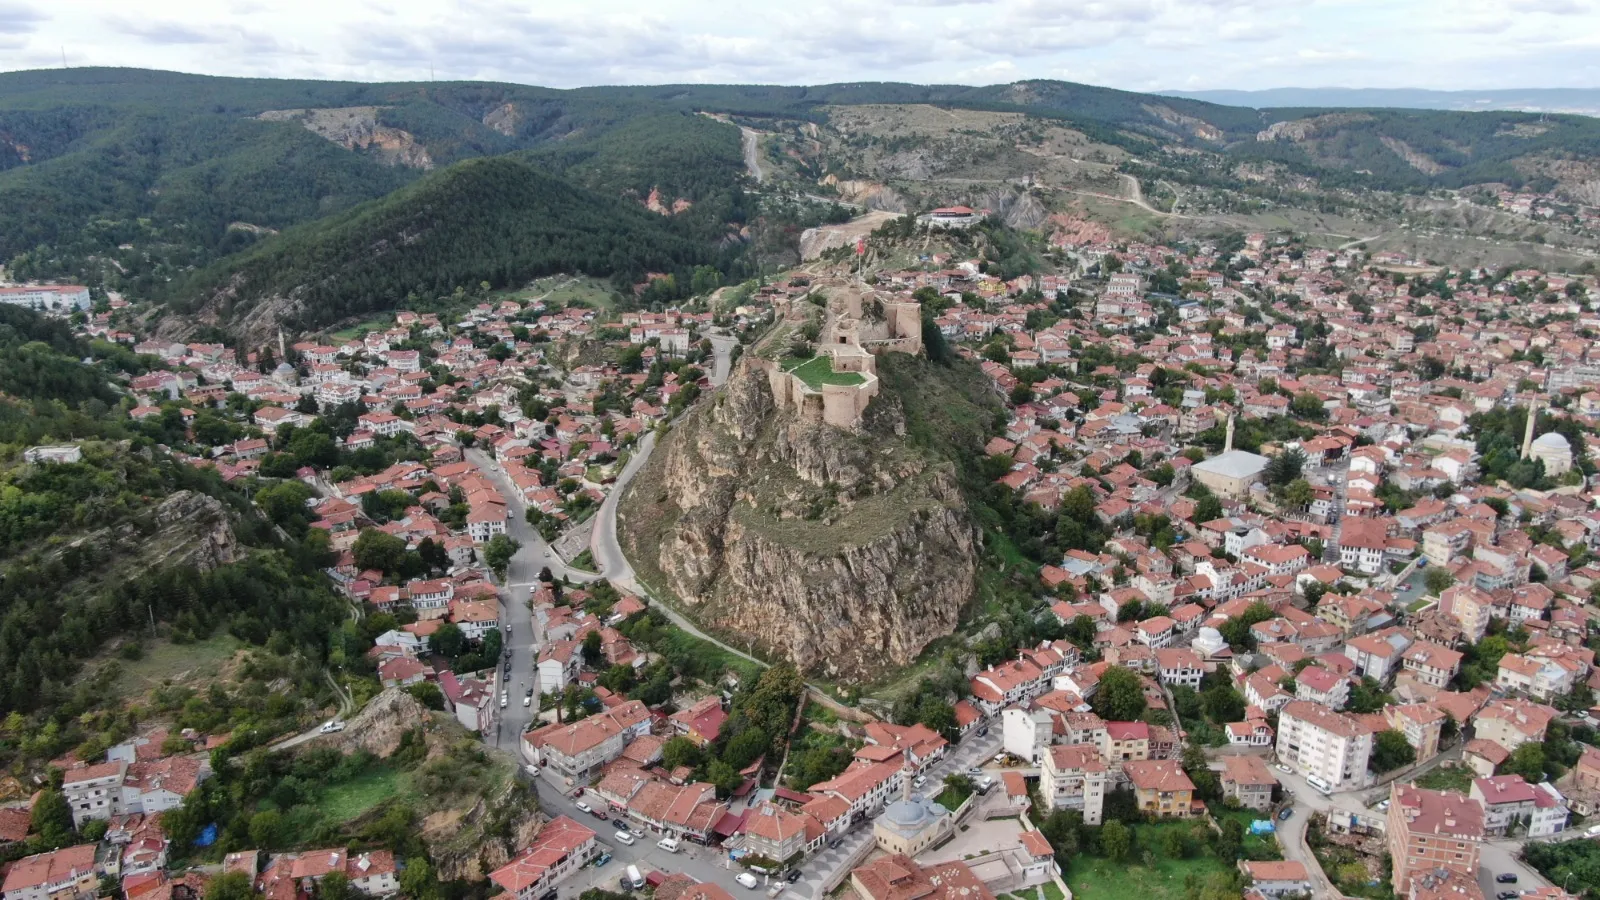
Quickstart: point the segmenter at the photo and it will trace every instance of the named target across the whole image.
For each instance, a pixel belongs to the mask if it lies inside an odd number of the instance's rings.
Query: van
[[[1586,830],[1585,835],[1587,837],[1595,837],[1600,836],[1600,825],[1595,825]]]
[[[679,844],[675,839],[668,837],[657,842],[657,847],[669,853],[676,853],[679,849]]]
[[[1306,779],[1310,785],[1324,795],[1329,795],[1332,791],[1331,785],[1319,777],[1314,775],[1309,775]]]
[[[625,883],[634,890],[642,889],[645,885],[645,880],[638,869],[637,865],[630,864],[625,871]]]

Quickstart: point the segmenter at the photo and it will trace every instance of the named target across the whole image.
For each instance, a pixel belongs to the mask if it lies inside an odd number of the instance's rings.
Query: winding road
[[[657,432],[652,431],[642,439],[603,502],[591,534],[590,550],[600,577],[623,589],[652,601],[652,605],[677,627],[744,659],[765,667],[767,663],[721,641],[697,628],[694,623],[657,598],[638,580],[621,547],[617,532],[617,508],[629,484],[646,463],[656,444]],[[715,358],[710,380],[714,390],[724,385],[731,374],[732,352],[739,342],[731,336],[709,335]]]
[[[758,185],[764,182],[764,174],[758,162],[758,155],[760,132],[744,126],[740,126],[740,130],[743,137],[743,148],[744,160],[750,175]]]

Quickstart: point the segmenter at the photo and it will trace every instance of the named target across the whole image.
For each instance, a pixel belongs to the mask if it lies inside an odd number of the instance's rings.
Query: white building
[[[1007,753],[1035,764],[1039,762],[1049,746],[1053,736],[1053,718],[1048,710],[1040,708],[1025,710],[1018,707],[1011,707],[1002,711],[1003,748]]]
[[[1297,700],[1286,704],[1280,714],[1276,748],[1278,759],[1312,782],[1314,787],[1332,792],[1363,787],[1368,783],[1367,767],[1373,743],[1373,734],[1355,719],[1309,701]]]
[[[64,285],[60,286],[44,285],[38,286],[0,287],[0,302],[43,311],[60,311],[65,312],[88,308],[92,302],[87,287],[76,285]]]
[[[1087,744],[1053,746],[1042,757],[1040,771],[1040,792],[1045,801],[1055,808],[1078,809],[1082,811],[1085,824],[1096,825],[1101,823],[1108,767],[1095,746]]]

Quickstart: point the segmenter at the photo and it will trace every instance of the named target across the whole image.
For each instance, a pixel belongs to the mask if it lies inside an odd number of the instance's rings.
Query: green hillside
[[[485,281],[496,287],[520,284],[538,276],[560,272],[580,272],[637,281],[649,270],[670,271],[709,259],[710,247],[677,234],[662,218],[638,205],[581,188],[515,159],[500,157],[467,161],[431,175],[384,198],[270,238],[242,254],[223,261],[174,287],[170,294],[179,309],[202,303],[224,303],[232,316],[239,316],[266,297],[293,299],[292,323],[309,328],[397,304],[408,298],[430,298]]]

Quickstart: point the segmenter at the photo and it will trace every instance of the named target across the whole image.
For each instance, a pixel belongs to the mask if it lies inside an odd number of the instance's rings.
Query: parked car
[[[984,725],[979,728],[977,732],[978,737],[985,737],[989,734],[989,729],[987,725]]]
[[[531,706],[531,698],[532,700],[531,694],[524,697],[522,705],[526,708]]]
[[[540,773],[540,767],[536,764],[527,764],[524,768],[529,775],[537,777]]]
[[[619,829],[614,835],[614,839],[618,842],[624,845],[633,845],[635,842],[635,838],[630,832]]]
[[[1508,873],[1510,872],[1497,875],[1496,879],[1497,883],[1507,884],[1516,883],[1520,877],[1515,873]]]
[[[657,842],[656,846],[666,852],[671,853],[676,853],[679,849],[679,844],[677,840],[669,837],[661,839]]]
[[[588,813],[592,813],[593,811],[592,807],[585,803],[580,801],[575,803],[575,807],[581,812]]]
[[[758,881],[756,877],[748,872],[741,872],[736,877],[736,881],[742,886],[748,889],[755,889],[758,885]]]
[[[1511,891],[1502,891],[1497,894],[1497,900],[1512,900],[1521,896],[1521,892],[1513,890]]]
[[[592,816],[602,821],[609,821],[609,816],[604,810],[594,809],[589,812]]]
[[[1289,819],[1293,814],[1293,808],[1286,807],[1279,813],[1278,818],[1280,821]]]
[[[926,785],[928,780],[926,775],[919,774],[914,778],[913,783],[915,787],[920,788]]]
[[[841,836],[840,838],[834,838],[828,842],[828,847],[831,849],[836,849],[842,845],[844,840]]]
[[[601,867],[610,862],[612,858],[611,854],[603,852],[594,862],[595,867]]]
[[[319,728],[319,734],[329,734],[343,731],[345,726],[344,723],[338,720],[331,720]]]
[[[585,791],[584,787],[579,786],[572,792],[571,796],[575,798],[583,796]]]
[[[791,884],[796,883],[802,876],[800,869],[791,869],[784,877],[785,881]]]
[[[983,771],[981,768],[975,766],[973,767],[969,767],[966,772],[967,776],[974,779],[982,777]]]

